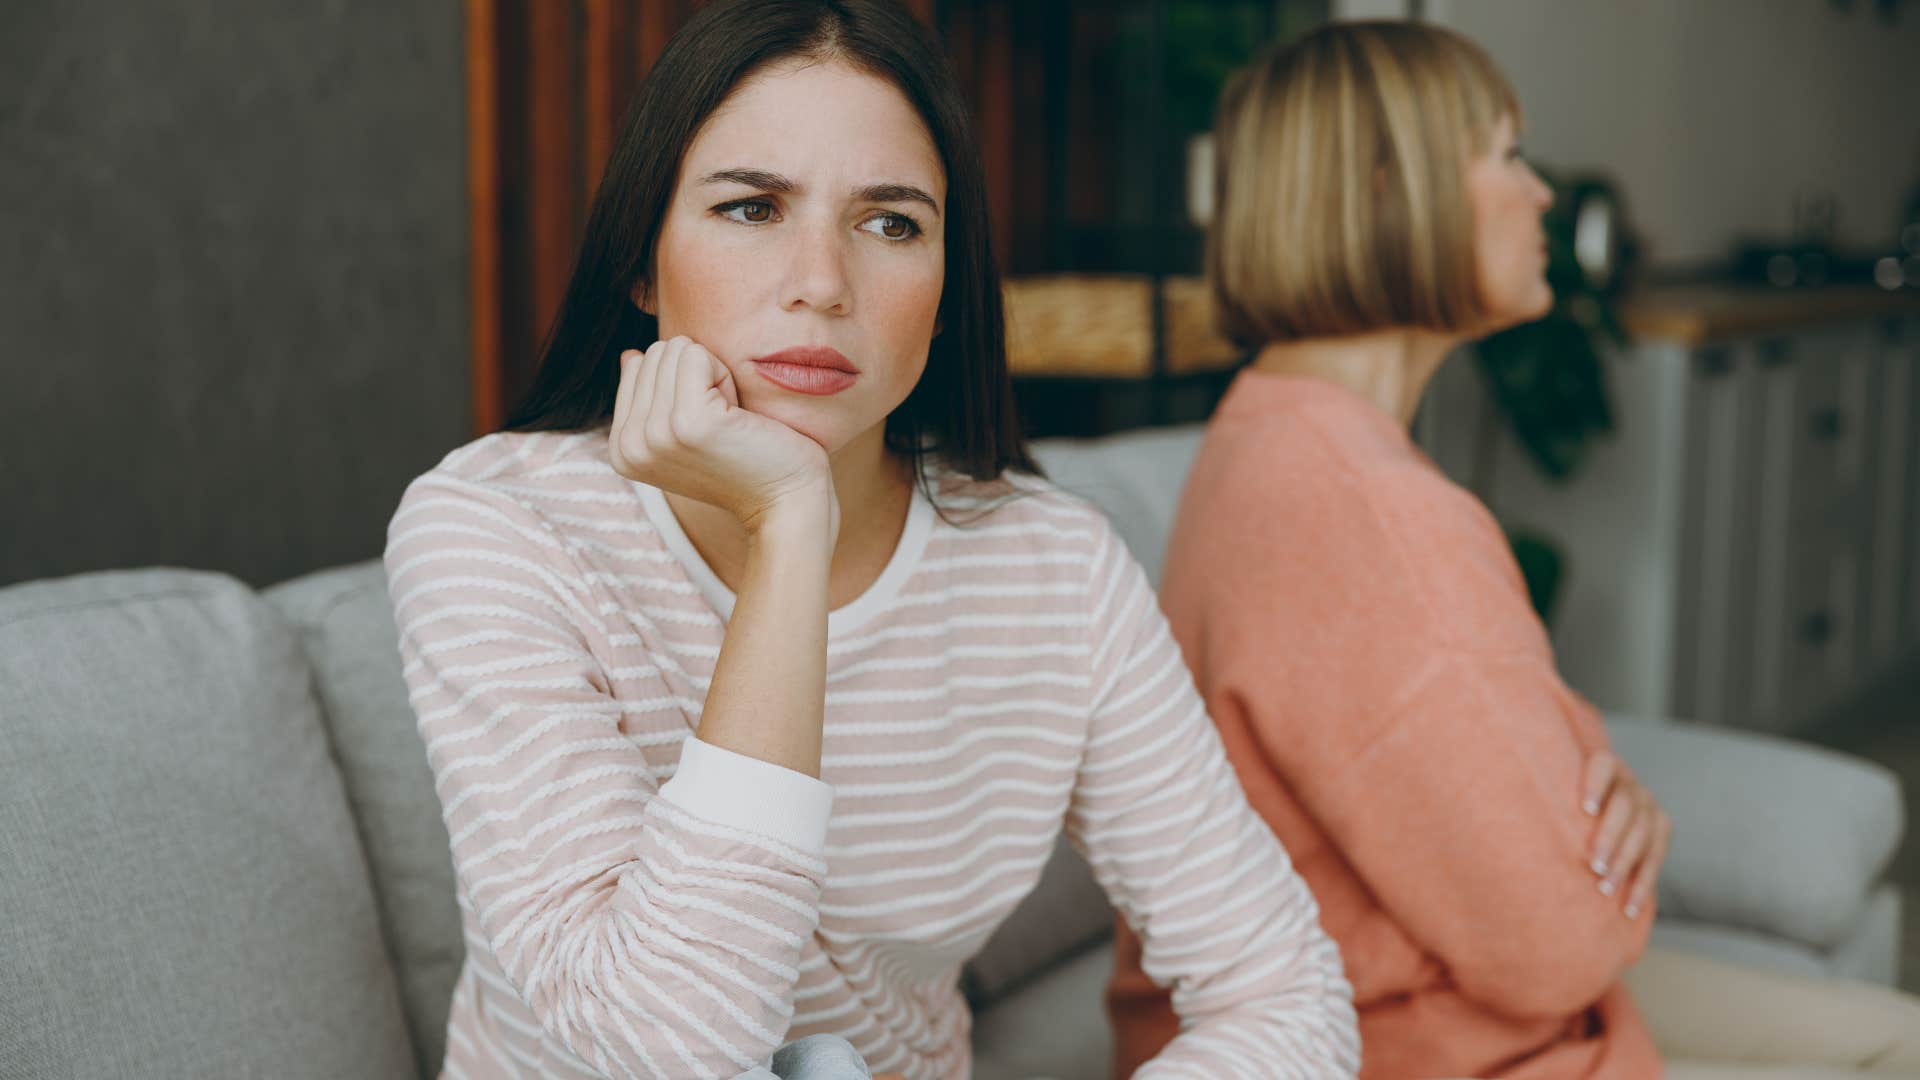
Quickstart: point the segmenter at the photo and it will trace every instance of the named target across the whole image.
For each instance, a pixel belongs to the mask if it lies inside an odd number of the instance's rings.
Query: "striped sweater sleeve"
[[[1107,527],[1091,576],[1093,681],[1092,726],[1066,826],[1116,906],[1143,941],[1143,968],[1155,982],[1169,987],[1182,1032],[1137,1077],[1330,1077],[1355,1075],[1360,1060],[1356,1019],[1337,948],[1320,926],[1316,902],[1271,832],[1246,801],[1145,575]]]
[[[611,669],[600,660],[610,634],[645,632],[639,613],[606,609],[551,525],[520,501],[444,465],[410,486],[390,526],[385,561],[407,683],[442,805],[461,897],[484,934],[491,958],[540,1025],[540,1037],[595,1073],[614,1076],[732,1077],[767,1060],[788,1029],[801,949],[815,927],[823,864],[825,807],[790,805],[821,797],[825,784],[793,772],[774,781],[791,785],[788,807],[774,804],[752,766],[787,773],[690,740],[687,721],[701,703],[674,697],[656,664]],[[810,837],[753,827],[754,821],[798,816],[822,822]],[[730,800],[725,793],[761,788],[759,806]]]

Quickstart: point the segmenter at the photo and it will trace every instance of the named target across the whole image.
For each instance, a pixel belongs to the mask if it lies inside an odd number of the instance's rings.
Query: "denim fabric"
[[[785,1045],[772,1057],[771,1068],[757,1068],[739,1076],[735,1080],[870,1080],[871,1074],[858,1052],[843,1037],[827,1034],[807,1037]]]

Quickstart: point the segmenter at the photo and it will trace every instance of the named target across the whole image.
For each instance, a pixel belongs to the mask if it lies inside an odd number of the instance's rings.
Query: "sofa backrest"
[[[417,1069],[367,870],[300,644],[291,629],[247,586],[222,574],[158,569],[91,574],[0,589],[0,1076],[408,1076]]]
[[[449,843],[431,773],[402,676],[395,624],[379,559],[307,575],[268,589],[265,597],[296,628],[308,657],[363,849],[373,877],[388,948],[396,968],[405,1011],[423,1078],[437,1075],[444,1055],[447,1017],[464,950]]]
[[[1155,586],[1159,583],[1165,551],[1184,483],[1199,449],[1204,425],[1193,424],[1159,428],[1142,429],[1091,440],[1041,440],[1033,445],[1034,456],[1053,482],[1066,490],[1090,500],[1103,511]]]

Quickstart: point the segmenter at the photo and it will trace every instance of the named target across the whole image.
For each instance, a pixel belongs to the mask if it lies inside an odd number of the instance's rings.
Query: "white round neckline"
[[[882,572],[858,598],[828,612],[828,631],[830,639],[868,621],[890,603],[918,564],[932,531],[935,510],[917,483],[912,490],[906,521],[894,550]],[[671,553],[690,578],[694,586],[724,622],[730,619],[736,598],[694,547],[660,489],[635,481],[645,513]]]

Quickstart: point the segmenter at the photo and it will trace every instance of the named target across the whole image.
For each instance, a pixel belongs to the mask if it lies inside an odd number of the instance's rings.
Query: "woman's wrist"
[[[814,548],[829,558],[837,538],[837,518],[834,493],[830,480],[799,487],[782,495],[741,521],[746,531],[749,558],[762,551],[779,551],[782,559],[802,557]]]

